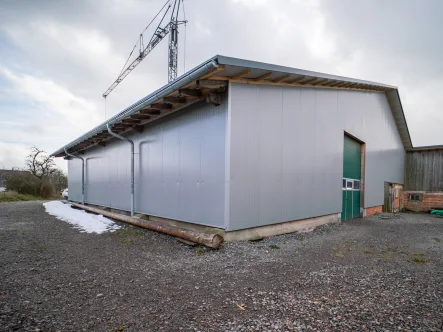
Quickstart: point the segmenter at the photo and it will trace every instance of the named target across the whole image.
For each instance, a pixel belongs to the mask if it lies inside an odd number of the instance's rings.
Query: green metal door
[[[341,216],[342,221],[356,218],[360,216],[360,196],[361,164],[361,144],[350,137],[345,135],[344,140],[343,167],[342,203],[342,212]]]

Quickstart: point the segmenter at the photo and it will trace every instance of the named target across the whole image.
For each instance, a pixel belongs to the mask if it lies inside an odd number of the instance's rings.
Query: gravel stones
[[[127,226],[116,232],[99,235],[82,233],[45,212],[41,202],[0,203],[0,331],[284,331],[341,331],[345,330],[406,331],[441,331],[443,327],[443,219],[425,214],[398,214],[386,220],[376,216],[318,228],[311,232],[282,235],[255,242],[226,243],[219,251],[190,247],[169,236]]]

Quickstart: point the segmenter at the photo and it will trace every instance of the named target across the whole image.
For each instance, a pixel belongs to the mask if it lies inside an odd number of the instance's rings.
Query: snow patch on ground
[[[6,188],[4,187],[0,187],[0,192],[2,192],[6,190]]]
[[[101,215],[97,215],[85,212],[84,210],[79,210],[71,208],[71,204],[65,204],[60,201],[50,201],[52,202],[43,203],[47,212],[61,220],[65,221],[71,224],[76,228],[78,228],[81,232],[94,233],[100,234],[108,231],[112,232],[120,228],[115,222]]]

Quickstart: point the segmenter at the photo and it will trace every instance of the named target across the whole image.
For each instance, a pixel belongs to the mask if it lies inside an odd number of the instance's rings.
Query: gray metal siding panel
[[[108,168],[111,164],[107,159],[96,156],[91,157],[89,153],[85,160],[85,201],[92,204],[111,206],[111,200],[109,178],[110,173]]]
[[[222,105],[218,107],[205,103],[196,104],[146,126],[142,134],[134,133],[128,136],[135,143],[135,211],[146,214],[224,228],[225,138],[227,107],[227,96],[222,99]],[[130,145],[126,142],[114,139],[104,147],[98,147],[87,150],[84,156],[87,160],[86,185],[86,202],[124,210],[130,210]],[[78,171],[72,173],[70,168],[69,181],[77,184]]]
[[[260,148],[259,142],[260,116],[260,112],[256,112],[260,107],[258,99],[259,93],[258,89],[243,85],[231,84],[231,88],[229,97],[231,100],[231,119],[230,123],[231,129],[230,176],[229,229],[234,229],[251,227],[259,224],[259,179],[258,164]]]
[[[69,200],[81,201],[81,191],[82,161],[78,159],[69,159],[68,162],[68,184]]]
[[[343,168],[343,139],[345,131],[355,136],[366,143],[366,186],[365,207],[383,205],[383,181],[403,183],[404,149],[385,95],[381,93],[238,84],[231,84],[231,106],[230,203],[229,230],[246,228],[341,212],[341,184]]]
[[[222,105],[218,107],[202,103],[191,106],[184,110],[146,128],[144,135],[149,135],[140,147],[140,172],[149,171],[146,175],[137,177],[136,183],[137,191],[136,210],[147,214],[224,228],[225,138],[227,107],[227,98],[225,94],[222,101]]]
[[[130,210],[130,202],[129,198],[130,188],[130,147],[127,142],[119,140],[113,140],[111,144],[109,144],[109,150],[106,156],[109,161],[109,174],[111,201],[111,207],[124,210]],[[131,140],[136,137],[130,136]]]
[[[258,117],[260,121],[258,131],[259,152],[256,167],[258,171],[258,185],[260,189],[259,194],[258,208],[259,224],[266,225],[268,220],[275,218],[281,219],[282,211],[282,180],[281,176],[282,160],[282,108],[276,108],[271,112],[262,112]],[[282,100],[282,93],[280,87],[269,87],[269,89],[264,90],[257,99],[261,102],[261,108],[269,110],[274,108],[274,97]]]

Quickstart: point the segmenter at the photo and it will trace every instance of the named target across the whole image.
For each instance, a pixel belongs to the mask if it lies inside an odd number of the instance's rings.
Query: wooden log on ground
[[[148,229],[173,236],[212,248],[217,249],[222,245],[224,238],[218,234],[208,234],[189,230],[169,225],[157,223],[156,222],[141,220],[143,219],[128,216],[111,212],[88,206],[76,203],[71,203],[72,206],[79,208],[117,220],[131,224],[140,227]]]

